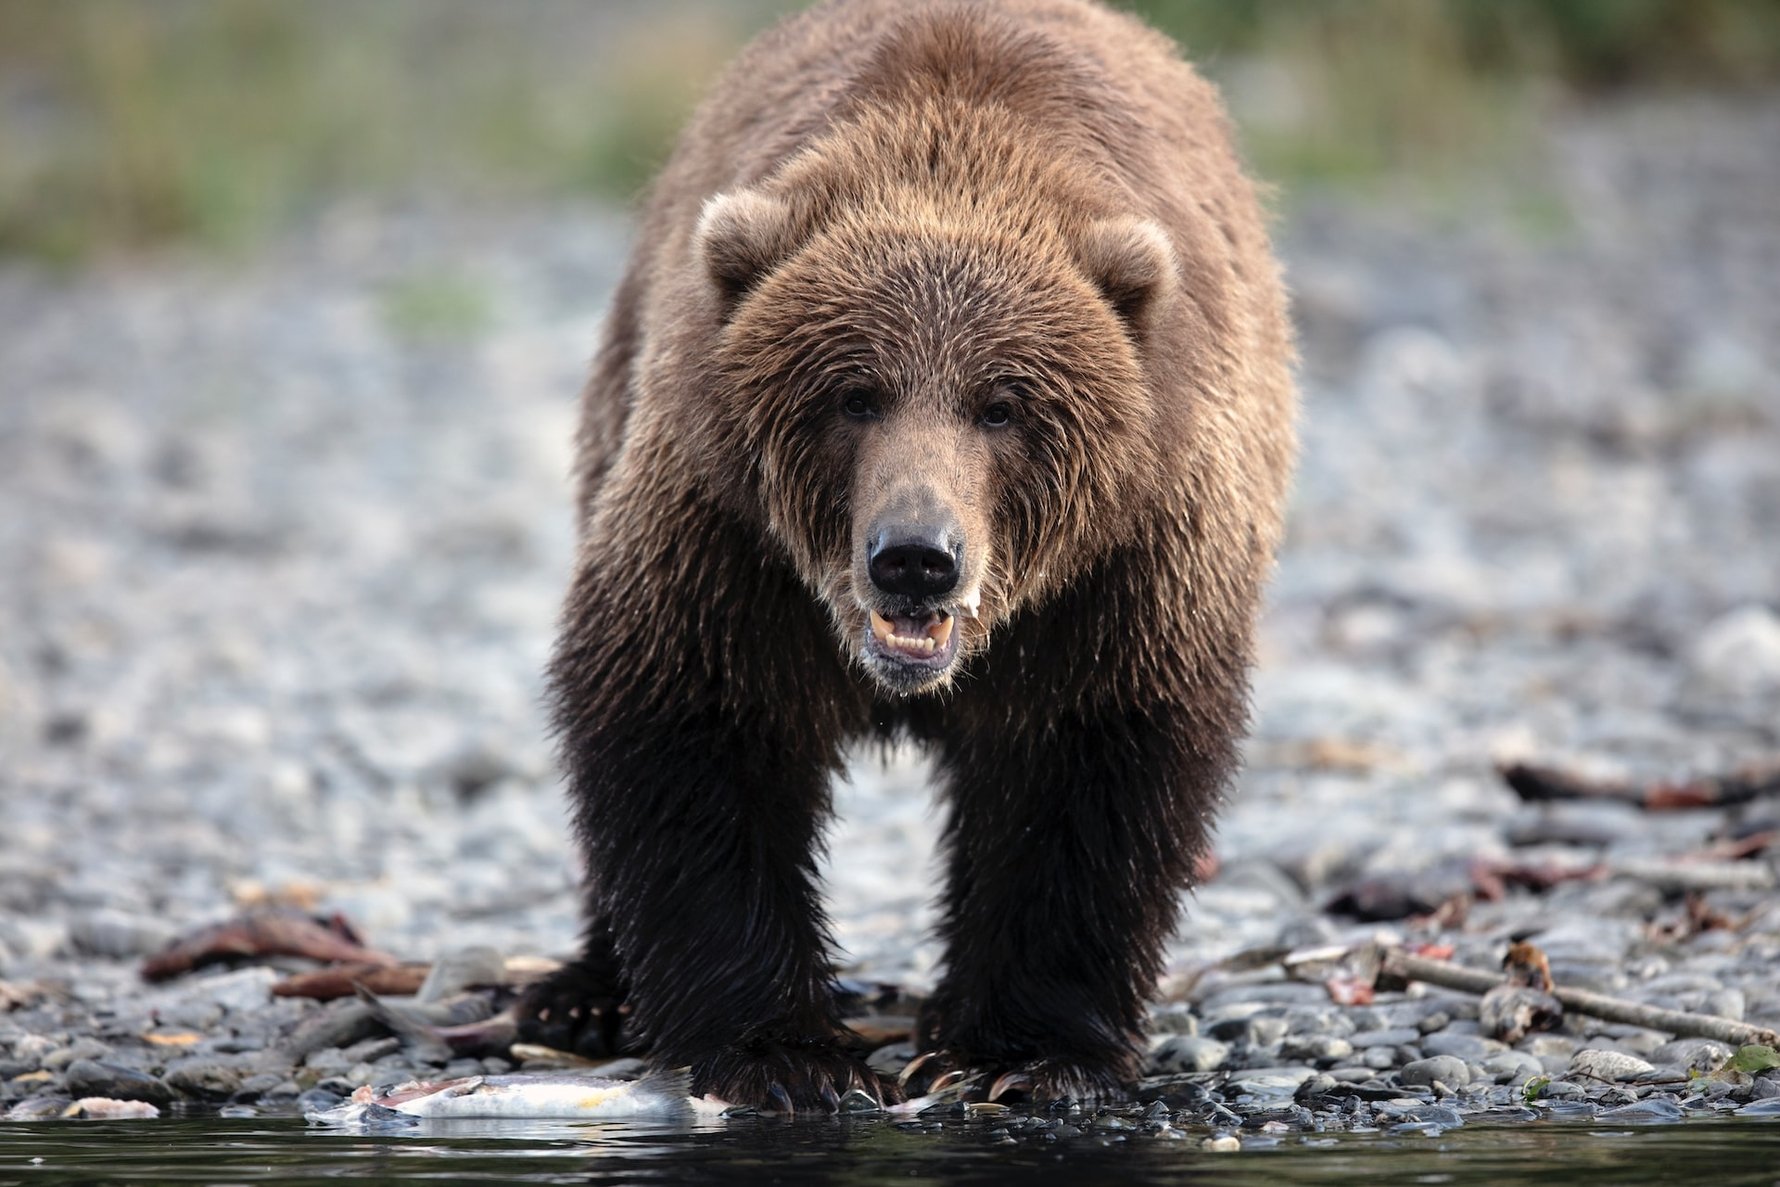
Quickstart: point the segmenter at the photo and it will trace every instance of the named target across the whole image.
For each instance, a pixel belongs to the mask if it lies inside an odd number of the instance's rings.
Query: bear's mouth
[[[872,607],[868,613],[866,654],[884,666],[912,674],[941,672],[948,666],[956,654],[959,634],[953,613],[948,609],[926,610],[911,614],[897,613],[884,614]]]

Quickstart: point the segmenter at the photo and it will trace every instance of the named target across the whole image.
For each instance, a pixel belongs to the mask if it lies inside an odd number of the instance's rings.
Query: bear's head
[[[1084,218],[1077,226],[1019,225],[960,214],[859,209],[814,221],[787,198],[745,189],[708,200],[695,239],[722,323],[716,359],[723,378],[723,432],[758,496],[763,521],[831,615],[844,647],[883,688],[903,695],[945,688],[968,655],[987,646],[996,625],[1081,575],[1139,523],[1136,509],[1156,495],[1160,469],[1153,394],[1144,374],[1145,339],[1177,283],[1171,243],[1157,223],[1138,217]]]

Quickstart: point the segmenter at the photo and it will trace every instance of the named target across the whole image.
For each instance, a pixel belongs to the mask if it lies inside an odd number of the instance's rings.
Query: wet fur
[[[628,1001],[627,1034],[665,1066],[692,1065],[695,1089],[743,1103],[823,1108],[851,1082],[877,1083],[850,1052],[836,1015],[815,862],[844,745],[863,736],[913,736],[937,753],[946,788],[945,974],[921,1027],[942,1068],[1026,1072],[1031,1096],[1115,1096],[1136,1072],[1135,1040],[1177,906],[1236,760],[1256,606],[1276,541],[1293,446],[1289,331],[1261,214],[1230,146],[1219,102],[1164,41],[1132,20],[1074,0],[854,0],[796,16],[753,43],[694,120],[655,189],[586,394],[579,448],[582,544],[549,677],[577,830],[589,866],[587,958],[527,996],[532,1023],[563,1042],[611,1047],[616,1001]],[[951,677],[928,695],[897,697],[859,667],[856,530],[860,510],[910,466],[965,508],[984,591]],[[985,435],[971,418],[1010,369],[1029,382],[1014,432]],[[882,425],[847,424],[834,415],[833,391],[863,375],[887,403]],[[727,212],[713,198],[750,195]]]

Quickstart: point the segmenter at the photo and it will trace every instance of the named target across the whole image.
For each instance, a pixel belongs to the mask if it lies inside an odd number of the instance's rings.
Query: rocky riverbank
[[[1302,199],[1281,228],[1304,349],[1306,439],[1291,529],[1267,621],[1248,768],[1222,821],[1218,873],[1190,899],[1158,1007],[1149,1108],[1010,1120],[1003,1136],[1240,1131],[1250,1143],[1307,1128],[1440,1128],[1473,1114],[1651,1119],[1780,1108],[1780,1074],[1688,1075],[1723,1066],[1729,1046],[1580,1017],[1510,1044],[1488,1037],[1474,995],[1415,986],[1340,1006],[1323,978],[1292,979],[1287,955],[1375,939],[1449,946],[1456,962],[1494,970],[1512,936],[1532,935],[1560,985],[1780,1026],[1780,899],[1775,879],[1780,796],[1656,813],[1616,796],[1540,804],[1516,796],[1496,768],[1517,759],[1640,784],[1728,770],[1780,754],[1780,203],[1780,98],[1632,102],[1561,121],[1544,147],[1537,217],[1516,197]],[[441,1059],[384,1032],[294,1046],[340,1008],[269,994],[286,958],[144,986],[137,964],[177,935],[248,905],[285,901],[347,916],[376,948],[418,961],[482,946],[510,956],[566,952],[574,935],[573,869],[538,706],[538,679],[569,557],[568,454],[576,389],[624,248],[624,223],[581,210],[339,209],[245,268],[167,259],[64,278],[0,268],[0,1109],[40,1114],[83,1095],[264,1109],[417,1072],[504,1070],[507,1057]],[[847,973],[920,991],[933,977],[927,771],[907,757],[860,761],[839,799],[830,888]]]

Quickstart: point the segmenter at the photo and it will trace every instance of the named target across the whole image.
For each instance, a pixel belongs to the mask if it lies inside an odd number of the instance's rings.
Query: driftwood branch
[[[1637,783],[1593,777],[1555,767],[1526,763],[1510,763],[1499,768],[1502,779],[1526,802],[1604,799],[1631,804],[1646,810],[1659,811],[1707,807],[1725,807],[1746,803],[1764,796],[1780,795],[1780,762],[1768,761],[1717,776],[1703,776],[1676,782]]]
[[[1774,1030],[1718,1016],[1662,1008],[1584,990],[1556,987],[1550,992],[1567,1010],[1608,1021],[1643,1027],[1679,1036],[1708,1038],[1738,1046],[1749,1044],[1780,1045],[1780,1034]],[[1380,971],[1407,980],[1413,980],[1480,995],[1504,983],[1499,974],[1469,968],[1444,961],[1415,956],[1395,948],[1384,951]]]

